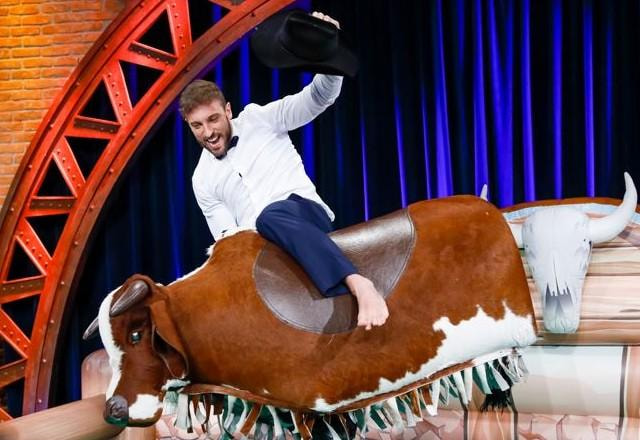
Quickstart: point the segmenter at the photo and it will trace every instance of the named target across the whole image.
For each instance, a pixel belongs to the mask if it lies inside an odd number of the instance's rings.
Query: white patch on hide
[[[162,408],[162,404],[157,396],[146,394],[138,394],[135,402],[129,406],[129,419],[136,420],[143,420],[152,418],[158,410]]]
[[[530,314],[525,317],[515,315],[504,303],[505,317],[497,321],[485,313],[479,305],[475,316],[456,325],[452,324],[448,317],[442,317],[433,324],[433,329],[444,333],[445,337],[441,344],[435,357],[422,364],[416,373],[408,372],[402,377],[392,382],[385,378],[380,378],[378,389],[372,392],[363,392],[350,399],[332,404],[327,402],[321,395],[316,400],[314,410],[320,412],[331,412],[355,402],[371,398],[386,393],[396,391],[410,384],[427,378],[449,366],[469,361],[469,360],[502,350],[506,347],[521,347],[529,345],[536,341],[536,337]],[[496,354],[493,359],[500,356]]]
[[[113,336],[109,314],[111,307],[114,293],[121,287],[118,287],[110,293],[106,297],[101,304],[98,315],[99,331],[102,342],[109,357],[109,361],[112,371],[112,377],[106,392],[106,400],[113,396],[114,391],[118,384],[121,377],[121,367],[123,352],[116,344]]]

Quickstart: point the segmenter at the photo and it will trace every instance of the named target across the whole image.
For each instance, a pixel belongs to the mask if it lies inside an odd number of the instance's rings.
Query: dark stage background
[[[323,11],[339,20],[361,62],[357,78],[345,80],[339,101],[310,125],[291,134],[321,195],[336,212],[338,228],[393,211],[417,200],[466,193],[479,194],[482,184],[489,183],[489,199],[501,207],[528,200],[590,195],[622,197],[625,169],[640,183],[639,138],[640,10],[638,1],[523,1],[478,0],[464,1],[321,0],[300,3],[304,8]],[[80,360],[100,346],[100,341],[81,342],[81,333],[96,315],[101,299],[133,273],[144,273],[165,284],[201,265],[212,239],[191,191],[190,177],[201,151],[174,108],[150,135],[111,197],[93,237],[61,342],[53,382],[51,405],[80,398]],[[267,103],[273,98],[296,92],[312,78],[309,74],[270,70],[258,64],[245,40],[203,76],[219,82],[236,112],[249,102]],[[224,13],[205,0],[190,1],[202,21],[194,30],[207,28]],[[150,80],[143,72],[129,71],[129,81],[139,81],[141,91]]]

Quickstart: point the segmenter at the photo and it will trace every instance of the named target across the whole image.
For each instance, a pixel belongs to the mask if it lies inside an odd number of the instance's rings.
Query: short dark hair
[[[198,79],[189,84],[180,95],[179,104],[179,110],[183,118],[187,119],[186,116],[198,106],[208,104],[216,100],[220,102],[223,106],[226,105],[226,100],[220,88],[214,82]]]

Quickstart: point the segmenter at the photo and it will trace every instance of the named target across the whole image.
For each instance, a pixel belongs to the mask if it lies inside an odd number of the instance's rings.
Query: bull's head
[[[623,201],[611,215],[597,219],[590,219],[585,213],[566,206],[541,207],[526,219],[523,225],[510,224],[518,246],[524,249],[526,260],[541,296],[545,328],[553,333],[571,333],[577,330],[579,323],[582,289],[590,259],[592,245],[611,240],[624,230],[636,209],[637,193],[631,177],[625,172],[626,191]]]
[[[88,338],[98,327],[103,344],[108,354],[113,372],[112,378],[106,393],[105,419],[111,424],[134,426],[148,426],[156,422],[162,414],[162,401],[166,389],[187,376],[189,368],[185,352],[172,319],[167,311],[167,297],[163,286],[157,285],[146,277],[133,276],[123,286],[110,293],[101,304],[98,316],[85,332],[84,339]]]

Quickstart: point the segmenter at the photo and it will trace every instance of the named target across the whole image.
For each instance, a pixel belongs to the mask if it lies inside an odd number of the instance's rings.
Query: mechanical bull
[[[586,213],[579,210],[578,205],[570,206],[571,201],[556,200],[541,203],[548,205],[554,204],[563,206],[541,206],[540,202],[517,206],[509,209],[526,217],[523,223],[509,223],[519,247],[524,249],[524,254],[537,288],[541,295],[544,324],[548,331],[555,333],[573,333],[579,327],[582,290],[590,260],[593,245],[611,240],[623,231],[636,210],[637,194],[633,181],[627,172],[625,174],[625,194],[622,202],[612,213],[601,218],[590,218]],[[515,216],[505,213],[508,219]],[[577,199],[582,202],[590,200]]]
[[[357,306],[351,295],[323,299],[299,267],[284,253],[254,232],[244,231],[217,242],[204,266],[165,287],[137,274],[104,298],[96,321],[87,330],[85,337],[98,327],[113,368],[113,376],[107,392],[106,419],[114,424],[151,425],[161,416],[164,392],[179,385],[209,384],[216,390],[254,402],[293,410],[294,414],[347,412],[403,394],[421,391],[419,403],[438,403],[439,385],[425,393],[426,385],[451,374],[461,393],[469,394],[475,367],[495,371],[494,365],[516,359],[512,370],[519,369],[513,347],[527,346],[537,339],[530,295],[518,250],[503,215],[492,205],[476,197],[460,196],[415,203],[404,210],[333,233],[332,237],[363,274],[371,278],[385,296],[391,313],[386,325],[367,331],[356,327]],[[481,388],[491,394],[486,374],[479,374]],[[504,378],[494,374],[489,383],[505,383]]]

